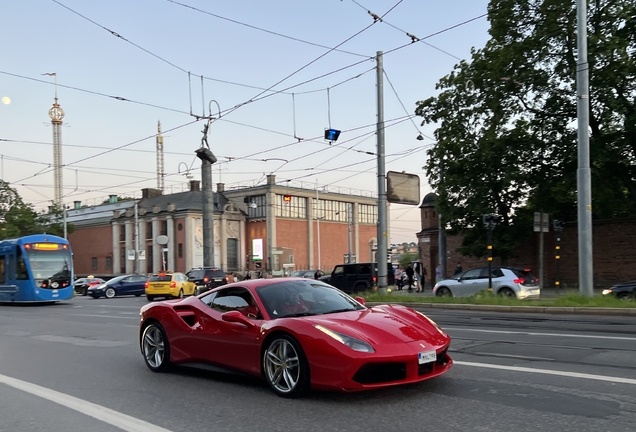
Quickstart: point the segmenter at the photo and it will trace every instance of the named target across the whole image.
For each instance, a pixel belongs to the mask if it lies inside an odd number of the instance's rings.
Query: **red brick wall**
[[[114,269],[106,270],[106,256],[112,256],[112,227],[110,226],[98,227],[78,228],[72,233],[68,237],[73,254],[73,261],[76,275],[80,275],[97,274],[101,275],[108,274],[113,274]],[[92,258],[97,257],[98,268],[95,271],[92,267]]]
[[[359,253],[357,257],[357,262],[371,262],[373,259],[369,242],[373,239],[377,237],[377,227],[374,225],[364,225],[360,224],[358,227],[358,231],[359,239],[358,243],[359,247]]]
[[[595,221],[593,228],[593,259],[594,285],[598,288],[608,287],[615,282],[636,280],[636,220],[623,220],[619,221]],[[560,235],[559,268],[561,286],[578,287],[578,230],[576,224],[568,224]],[[532,269],[535,276],[539,277],[540,271],[539,249],[540,245],[539,233],[533,233],[529,241],[518,247],[513,256],[506,261],[508,265]],[[450,276],[459,260],[465,270],[474,267],[487,265],[486,258],[463,257],[455,251],[461,244],[461,237],[448,237],[447,238],[447,270]],[[556,268],[556,232],[544,233],[544,286],[553,286],[557,279]],[[434,232],[430,243],[420,242],[420,254],[424,262],[431,262],[437,264],[437,232]],[[494,264],[502,264],[499,259],[495,257]]]
[[[266,221],[262,220],[264,221],[248,222],[246,224],[246,238],[245,249],[247,254],[252,254],[252,239],[260,238],[263,239],[263,269],[265,269],[267,261],[267,240]],[[253,264],[250,264],[248,267],[252,270],[256,269]]]
[[[292,250],[291,254],[294,256],[295,269],[299,270],[304,269],[309,269],[308,244],[308,222],[304,220],[284,219],[276,218],[276,245],[280,248],[288,248]]]
[[[336,265],[344,263],[344,257],[348,252],[348,227],[347,223],[338,222],[320,221],[320,245],[321,252],[320,256],[321,270],[330,273]],[[315,264],[317,267],[318,261],[318,248],[317,223],[314,221],[314,248]],[[356,252],[352,243],[352,253]],[[352,242],[354,241],[353,232],[352,233]]]

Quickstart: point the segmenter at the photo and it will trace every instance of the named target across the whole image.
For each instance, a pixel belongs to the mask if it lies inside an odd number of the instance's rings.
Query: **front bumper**
[[[450,341],[446,345],[435,348],[437,359],[430,363],[419,364],[418,353],[429,349],[422,348],[419,343],[401,344],[392,346],[382,350],[385,354],[377,353],[360,356],[356,353],[327,361],[314,361],[309,363],[312,377],[312,388],[323,390],[359,391],[415,383],[427,380],[442,375],[452,367],[453,361],[447,353]]]

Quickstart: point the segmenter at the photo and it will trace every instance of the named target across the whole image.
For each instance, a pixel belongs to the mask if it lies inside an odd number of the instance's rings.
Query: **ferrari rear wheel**
[[[266,380],[270,386],[279,396],[291,398],[298,397],[302,395],[309,385],[309,368],[303,350],[294,338],[286,334],[281,334],[272,339],[264,352],[263,361],[263,367]]]
[[[160,324],[156,322],[153,322],[144,329],[141,340],[141,348],[145,362],[149,369],[155,372],[161,372],[166,371],[169,367],[170,350],[168,340],[164,330]]]

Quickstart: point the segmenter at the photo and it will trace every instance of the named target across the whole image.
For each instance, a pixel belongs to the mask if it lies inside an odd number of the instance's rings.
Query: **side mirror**
[[[249,328],[255,325],[246,317],[242,313],[238,311],[230,311],[225,313],[221,317],[223,321],[242,324]]]
[[[365,304],[366,306],[366,302],[364,298],[359,296],[355,298],[356,301],[364,306]]]

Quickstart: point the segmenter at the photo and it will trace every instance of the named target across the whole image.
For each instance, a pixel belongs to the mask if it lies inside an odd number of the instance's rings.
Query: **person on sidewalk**
[[[406,269],[407,280],[408,286],[408,292],[412,292],[412,288],[414,280],[414,272],[413,268],[411,264],[410,263]]]
[[[401,267],[398,267],[395,271],[395,279],[398,291],[401,291],[403,287],[403,273],[404,273]]]
[[[462,269],[461,263],[458,262],[454,272],[454,275],[456,275],[463,272],[463,267]]]
[[[442,275],[441,264],[438,264],[436,268],[436,282],[438,282],[442,279]]]

